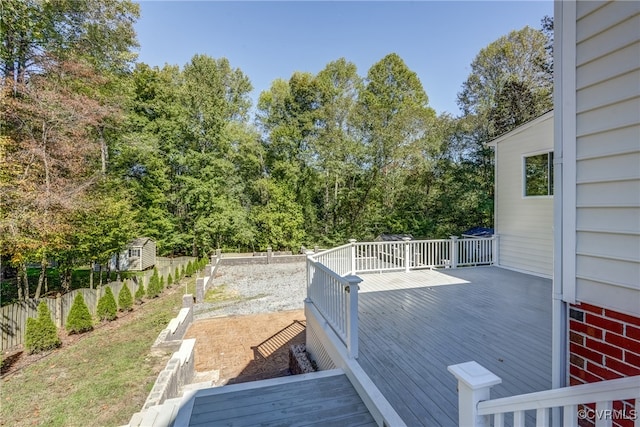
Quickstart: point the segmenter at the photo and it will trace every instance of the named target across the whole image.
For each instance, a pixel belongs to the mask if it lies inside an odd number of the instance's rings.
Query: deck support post
[[[480,401],[488,400],[490,396],[490,391],[491,387],[502,382],[501,378],[497,376],[476,362],[472,361],[447,367],[448,371],[454,375],[458,381],[458,394],[459,426],[485,427],[490,425],[489,420],[485,417],[477,415],[477,406]]]
[[[356,359],[358,356],[358,297],[359,283],[363,281],[360,277],[353,275],[344,277],[347,283],[345,287],[345,291],[347,294],[347,314],[346,318],[347,322],[347,350],[349,358]]]
[[[499,265],[499,235],[495,234],[492,238],[492,244],[491,265]]]
[[[351,275],[355,275],[356,273],[356,252],[355,247],[356,239],[349,239],[349,243],[351,244]]]

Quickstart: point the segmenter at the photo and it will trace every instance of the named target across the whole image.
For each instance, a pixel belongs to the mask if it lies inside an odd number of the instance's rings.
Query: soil
[[[304,310],[290,310],[278,312],[213,318],[195,321],[186,332],[185,338],[196,338],[195,359],[196,378],[206,378],[206,373],[217,373],[207,378],[217,385],[231,384],[280,377],[289,375],[289,346],[296,344],[305,344],[305,323]]]

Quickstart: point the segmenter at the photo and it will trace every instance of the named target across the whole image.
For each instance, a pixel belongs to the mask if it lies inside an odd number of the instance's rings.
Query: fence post
[[[271,264],[272,256],[272,249],[269,245],[269,247],[267,247],[267,264]]]
[[[61,294],[59,291],[56,295],[56,313],[55,315],[56,327],[61,328],[62,328],[62,324],[64,316],[63,317],[62,308],[62,301]]]
[[[451,242],[451,246],[450,250],[451,256],[451,268],[457,268],[458,262],[458,243],[457,245],[458,237],[456,236],[450,236]]]
[[[347,314],[346,318],[347,322],[347,350],[349,358],[356,359],[358,356],[358,297],[359,283],[363,280],[359,277],[354,275],[344,277],[348,284],[344,287],[347,294]]]
[[[204,296],[205,292],[204,287],[204,278],[197,278],[196,281],[196,303],[200,303],[204,301]]]
[[[351,274],[354,275],[356,274],[356,254],[355,247],[356,239],[349,239],[349,243],[351,244]]]
[[[477,427],[490,426],[487,417],[478,415],[477,406],[480,401],[488,400],[490,397],[490,391],[491,387],[502,382],[501,378],[491,372],[474,361],[448,366],[447,370],[457,378],[458,382],[458,402],[459,420],[458,425],[462,426]]]
[[[409,241],[412,239],[409,237],[401,237],[404,242],[404,257],[405,271],[407,274],[410,270],[411,265],[410,258],[410,246]]]

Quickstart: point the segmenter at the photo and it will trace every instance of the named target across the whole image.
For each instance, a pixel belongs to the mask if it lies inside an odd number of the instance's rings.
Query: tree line
[[[161,68],[135,62],[137,5],[129,1],[95,0],[84,2],[6,0],[0,17],[2,100],[0,123],[0,252],[3,260],[19,268],[18,289],[26,285],[26,263],[40,263],[43,269],[36,291],[39,295],[47,262],[57,260],[65,284],[77,265],[104,264],[134,236],[144,235],[156,239],[159,255],[206,255],[217,248],[258,250],[267,248],[297,250],[302,246],[343,244],[348,238],[369,239],[381,233],[410,233],[417,237],[441,238],[475,226],[493,225],[493,154],[482,144],[549,110],[552,105],[552,20],[543,18],[541,30],[526,27],[499,38],[478,53],[457,97],[462,115],[436,114],[419,79],[397,54],[390,53],[361,75],[354,64],[341,57],[316,74],[301,71],[273,82],[252,107],[250,78],[224,58],[195,55],[185,66],[167,65]]]

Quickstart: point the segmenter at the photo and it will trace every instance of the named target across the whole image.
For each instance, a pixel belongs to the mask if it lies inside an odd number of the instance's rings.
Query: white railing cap
[[[501,378],[496,375],[476,362],[474,361],[464,363],[455,365],[451,365],[447,367],[448,371],[454,375],[457,380],[465,384],[473,390],[481,388],[490,387],[501,383],[502,382]]]

